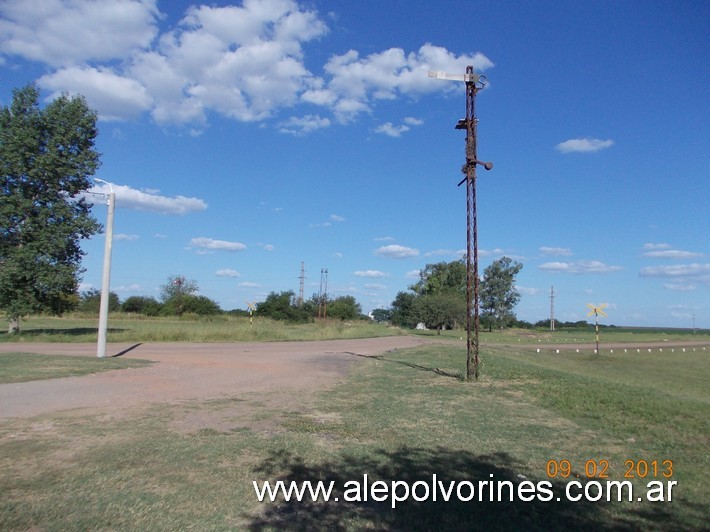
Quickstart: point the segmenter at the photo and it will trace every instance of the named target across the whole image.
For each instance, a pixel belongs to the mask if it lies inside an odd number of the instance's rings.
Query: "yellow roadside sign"
[[[591,304],[587,304],[586,306],[591,309],[587,316],[600,315],[606,317],[607,317],[607,314],[602,310],[608,305],[606,304],[601,304],[597,306]]]

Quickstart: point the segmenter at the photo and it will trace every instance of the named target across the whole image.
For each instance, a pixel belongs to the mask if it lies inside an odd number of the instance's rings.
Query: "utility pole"
[[[477,156],[477,120],[475,114],[475,95],[486,86],[486,76],[475,74],[472,66],[467,66],[465,74],[456,75],[438,71],[428,73],[429,77],[446,80],[461,81],[465,82],[466,107],[466,115],[464,119],[458,121],[455,127],[466,131],[466,145],[465,149],[466,161],[462,168],[465,178],[459,182],[458,186],[466,182],[467,212],[467,286],[466,290],[467,300],[467,359],[466,380],[478,380],[480,359],[479,348],[479,294],[478,249],[476,193],[476,166],[481,165],[487,170],[492,169],[494,163],[478,161]]]
[[[305,272],[304,263],[302,260],[301,265],[300,276],[299,295],[297,305],[302,308],[304,301],[304,290]]]
[[[97,358],[104,358],[106,354],[107,331],[110,294],[110,279],[112,248],[114,218],[115,204],[115,195],[112,184],[102,179],[94,178],[95,181],[106,184],[109,187],[107,221],[105,232],[105,241],[102,283],[97,341]]]
[[[325,319],[327,315],[327,297],[328,299],[327,290],[327,282],[328,270],[325,268],[321,268],[321,276],[319,298],[318,317]]]
[[[550,314],[550,331],[553,332],[555,331],[554,305],[554,286],[551,286],[550,301],[551,301]]]

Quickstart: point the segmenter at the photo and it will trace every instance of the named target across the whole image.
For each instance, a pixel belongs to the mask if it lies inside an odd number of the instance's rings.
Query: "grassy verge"
[[[309,324],[289,324],[256,317],[251,325],[248,318],[221,316],[210,318],[144,318],[122,314],[110,315],[107,336],[107,342],[171,342],[175,341],[196,342],[223,342],[321,340],[377,337],[403,334],[399,329],[367,321],[342,322],[338,321],[320,321]],[[0,342],[95,342],[97,337],[97,318],[64,317],[58,318],[41,316],[23,319],[19,335],[0,331]]]
[[[0,529],[351,529],[429,530],[434,529],[658,529],[695,530],[706,525],[710,397],[706,385],[710,372],[707,353],[685,353],[673,359],[659,355],[621,358],[520,354],[510,349],[485,352],[483,379],[474,385],[461,382],[464,355],[460,347],[444,345],[397,351],[358,361],[346,381],[312,398],[237,395],[219,401],[165,406],[136,412],[123,418],[53,416],[0,422]],[[551,481],[559,501],[502,502],[414,501],[399,502],[345,502],[343,485],[349,481],[377,480],[430,481],[434,473],[443,482],[484,481]],[[573,477],[584,481],[586,461],[609,461],[609,480],[623,480],[625,460],[673,460],[676,485],[672,502],[565,502],[562,478],[547,479],[546,466],[549,460],[570,460]],[[339,503],[258,503],[251,481],[334,481]],[[632,480],[639,491],[650,478]]]
[[[19,353],[0,353],[0,384],[21,382],[66,377],[79,376],[117,369],[140,367],[150,364],[152,362],[136,359],[123,359],[111,358],[101,359],[84,357]]]

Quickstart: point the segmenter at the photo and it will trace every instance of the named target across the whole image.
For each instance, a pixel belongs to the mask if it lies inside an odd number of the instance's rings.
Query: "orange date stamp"
[[[582,477],[600,479],[608,479],[612,470],[609,459],[590,459],[574,465],[578,467],[573,467],[572,461],[565,459],[560,460],[548,460],[546,464],[546,474],[548,478],[559,478],[566,479],[571,477],[576,478]],[[673,461],[668,459],[662,460],[629,459],[624,461],[623,472],[623,478],[627,479],[664,478],[668,479],[673,477]],[[576,470],[581,471],[576,474]]]

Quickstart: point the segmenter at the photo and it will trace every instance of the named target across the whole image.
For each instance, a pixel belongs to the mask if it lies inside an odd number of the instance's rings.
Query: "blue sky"
[[[516,311],[520,319],[535,321],[550,317],[550,287],[555,286],[555,317],[564,321],[586,319],[586,303],[609,305],[603,322],[621,325],[692,327],[710,327],[709,115],[708,111],[710,4],[703,1],[629,1],[547,2],[259,0],[203,3],[142,0],[8,0],[0,3],[0,104],[10,103],[12,89],[35,81],[47,102],[63,91],[83,94],[99,115],[101,166],[96,176],[113,183],[117,196],[111,289],[122,297],[156,294],[169,275],[184,275],[225,309],[246,308],[246,301],[262,301],[270,291],[298,290],[301,261],[306,269],[305,298],[319,291],[322,268],[327,268],[330,296],[354,295],[365,312],[389,305],[398,291],[406,290],[427,263],[456,260],[466,248],[465,189],[457,187],[464,158],[464,134],[453,127],[465,115],[464,84],[427,78],[428,69],[462,74],[468,64],[487,76],[488,86],[476,98],[479,158],[495,162],[493,171],[478,173],[478,210],[481,269],[503,254],[525,265],[517,280],[522,297]],[[85,244],[83,288],[100,287],[104,237],[98,235]],[[104,223],[106,210],[98,197],[93,212]]]

